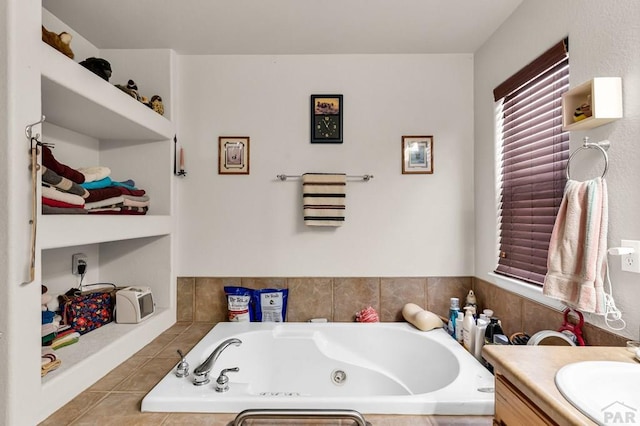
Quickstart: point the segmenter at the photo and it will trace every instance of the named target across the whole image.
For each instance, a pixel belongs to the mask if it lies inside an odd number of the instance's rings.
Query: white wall
[[[472,100],[473,56],[451,55],[179,56],[179,140],[185,148],[187,176],[179,184],[177,276],[436,276],[472,275],[473,269],[473,129]],[[374,175],[372,182],[348,182],[346,222],[340,229],[306,228],[302,219],[300,181],[277,182],[276,174],[297,174],[316,171]],[[339,93],[344,95],[344,145],[309,144],[310,94]],[[434,135],[434,175],[401,175],[401,135]],[[217,138],[222,135],[250,136],[250,176],[217,175]]]
[[[609,246],[619,246],[621,239],[640,239],[640,223],[637,219],[640,208],[640,192],[637,185],[640,181],[640,119],[640,55],[640,4],[635,0],[604,1],[598,0],[529,0],[524,2],[481,49],[476,53],[474,85],[475,99],[475,226],[476,230],[475,259],[475,275],[483,279],[494,280],[487,274],[496,267],[496,238],[495,183],[494,164],[495,160],[493,88],[555,43],[568,35],[570,40],[570,83],[572,88],[596,76],[621,76],[623,81],[624,118],[615,122],[589,131],[571,132],[571,151],[579,147],[584,136],[589,136],[593,141],[609,139],[613,145],[609,151],[610,165],[607,177],[609,192]],[[637,307],[640,300],[640,275],[621,271],[619,258],[609,257],[613,292],[618,306],[623,312],[628,327],[619,334],[637,338],[640,322],[640,311]],[[589,155],[583,155],[579,163],[571,163],[572,177],[581,180],[596,176],[603,171],[596,151]],[[602,318],[589,316],[588,321],[603,325]]]
[[[3,184],[0,190],[5,205],[0,210],[0,332],[4,333],[0,341],[0,424],[13,425],[34,425],[37,412],[34,407],[40,400],[39,390],[41,379],[36,369],[40,362],[40,335],[35,331],[41,328],[40,317],[29,314],[39,311],[40,287],[37,281],[28,284],[30,259],[31,177],[27,166],[30,162],[29,143],[25,136],[25,125],[40,120],[40,71],[38,60],[40,41],[34,34],[40,34],[41,6],[38,1],[6,0],[0,6],[0,106],[0,165]],[[40,268],[40,258],[36,256],[36,269]],[[42,133],[38,125],[33,132]]]

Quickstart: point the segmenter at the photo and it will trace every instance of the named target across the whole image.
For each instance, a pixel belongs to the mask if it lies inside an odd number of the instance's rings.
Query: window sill
[[[501,288],[531,300],[558,311],[562,311],[567,307],[561,302],[543,295],[541,287],[534,285],[515,279],[500,275],[493,272],[489,272],[487,281]]]

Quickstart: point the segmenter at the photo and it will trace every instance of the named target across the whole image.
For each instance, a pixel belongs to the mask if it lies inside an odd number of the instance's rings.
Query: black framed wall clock
[[[311,95],[311,143],[343,143],[343,95]]]

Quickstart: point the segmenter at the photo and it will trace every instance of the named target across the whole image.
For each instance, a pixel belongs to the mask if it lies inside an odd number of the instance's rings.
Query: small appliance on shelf
[[[117,323],[131,324],[138,323],[150,317],[155,311],[155,306],[152,293],[150,287],[127,287],[120,290],[116,293],[116,302],[115,315]]]

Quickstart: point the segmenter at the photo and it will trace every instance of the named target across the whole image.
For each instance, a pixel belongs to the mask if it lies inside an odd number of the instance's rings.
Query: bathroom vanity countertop
[[[633,354],[623,347],[598,347],[592,346],[580,347],[558,346],[510,346],[492,345],[483,347],[483,357],[494,366],[495,373],[502,375],[551,418],[560,425],[585,425],[594,423],[566,400],[556,386],[554,381],[556,373],[559,369],[568,364],[584,361],[616,361],[636,363]]]

